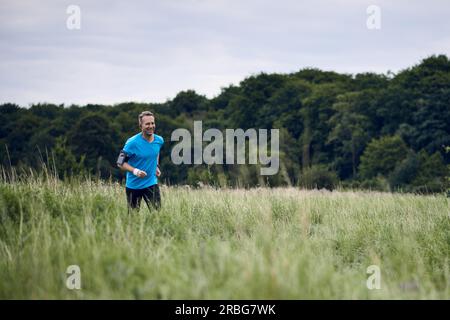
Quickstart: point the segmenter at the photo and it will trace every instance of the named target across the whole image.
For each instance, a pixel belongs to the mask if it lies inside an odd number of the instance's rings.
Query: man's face
[[[154,116],[143,116],[141,120],[141,129],[144,134],[148,136],[150,136],[154,133],[155,127],[155,121]]]

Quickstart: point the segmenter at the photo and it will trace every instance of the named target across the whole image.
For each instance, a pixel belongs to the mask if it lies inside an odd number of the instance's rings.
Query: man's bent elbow
[[[128,157],[124,150],[121,150],[120,152],[116,163],[118,167],[122,170],[127,170],[124,167],[124,165],[128,159]]]

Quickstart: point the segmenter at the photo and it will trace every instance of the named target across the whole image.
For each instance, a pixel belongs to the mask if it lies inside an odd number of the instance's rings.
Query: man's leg
[[[142,198],[142,195],[141,190],[138,190],[126,188],[126,193],[128,208],[128,210],[129,214],[131,210],[136,210],[138,211],[140,207],[140,203]]]
[[[156,184],[144,189],[145,190],[143,194],[144,199],[146,203],[149,208],[150,211],[151,209],[150,205],[151,205],[157,210],[159,210],[161,206],[161,200],[159,186]]]

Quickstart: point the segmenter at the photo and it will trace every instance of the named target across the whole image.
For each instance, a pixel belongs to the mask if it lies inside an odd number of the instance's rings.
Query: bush
[[[430,156],[425,150],[421,150],[418,154],[410,153],[407,158],[398,164],[393,172],[389,176],[389,184],[392,190],[400,189],[403,191],[421,193],[438,193],[446,190],[447,184],[446,178],[447,170],[442,156],[437,152]]]
[[[419,169],[420,163],[418,156],[414,153],[410,153],[407,158],[402,161],[395,167],[394,171],[390,174],[389,179],[389,185],[392,190],[401,189],[405,191],[410,191],[410,186],[408,186],[414,179],[416,177],[418,169]]]
[[[313,166],[304,170],[301,174],[299,184],[302,187],[310,189],[320,189],[324,188],[329,190],[333,190],[339,182],[336,172],[329,170],[326,166],[322,165],[313,165]]]
[[[417,186],[413,186],[412,188],[412,192],[420,194],[427,194],[444,192],[445,191],[445,187],[441,179],[437,178],[428,181],[424,184],[422,184]]]
[[[360,185],[362,189],[374,190],[379,191],[390,191],[389,184],[387,179],[380,175],[376,177],[371,179],[363,180]]]
[[[407,146],[399,136],[385,136],[378,139],[373,139],[367,146],[361,158],[361,162],[359,167],[361,176],[364,178],[369,179],[376,177],[378,175],[382,175],[386,178],[395,168],[397,163],[405,159],[409,152]]]

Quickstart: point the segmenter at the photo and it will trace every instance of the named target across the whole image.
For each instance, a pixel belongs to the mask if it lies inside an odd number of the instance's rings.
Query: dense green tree
[[[85,157],[85,163],[92,173],[99,174],[104,177],[108,176],[113,172],[117,172],[116,166],[113,166],[119,149],[117,146],[118,142],[117,132],[114,131],[110,123],[109,119],[104,116],[97,114],[89,114],[80,119],[73,129],[69,134],[68,142],[71,146],[73,150],[80,158],[83,156]]]
[[[340,156],[335,158],[334,165],[339,168],[341,178],[347,178],[348,174],[342,169],[346,163],[351,163],[352,173],[352,177],[356,177],[357,173],[357,167],[359,163],[359,157],[367,142],[369,137],[368,133],[369,121],[367,117],[356,112],[354,102],[358,97],[359,93],[353,92],[347,94],[341,95],[337,97],[337,102],[332,106],[336,113],[330,118],[329,123],[332,129],[328,138],[328,142],[335,144],[335,149]]]
[[[389,84],[389,78],[385,75],[381,74],[369,73],[360,73],[355,75],[354,82],[353,81],[354,86],[354,90],[360,91],[367,90],[380,89],[387,88]]]
[[[52,120],[59,116],[62,111],[63,113],[64,107],[65,106],[61,105],[57,106],[58,105],[50,104],[35,104],[30,107],[30,109],[31,113],[37,116],[46,120]]]
[[[35,145],[30,144],[30,141],[33,135],[41,129],[42,121],[27,110],[14,122],[10,124],[5,143],[9,150],[10,158],[12,165],[16,165],[20,163],[29,165],[37,162],[35,161],[38,157],[38,151]]]
[[[389,177],[389,182],[392,189],[401,189],[405,191],[426,192],[437,192],[444,191],[447,186],[447,182],[448,168],[446,168],[442,155],[437,152],[430,156],[425,150],[422,150],[417,154],[411,151],[406,159],[399,163]]]
[[[263,106],[267,104],[272,96],[285,84],[286,80],[285,76],[277,74],[271,74],[261,73],[261,74],[249,77],[240,82],[241,93],[233,97],[228,105],[231,125],[239,128],[246,129],[254,127],[258,127],[262,116],[265,117],[266,113],[262,111]],[[266,123],[261,124],[266,126]]]
[[[194,90],[189,90],[187,91],[183,91],[177,94],[177,95],[169,104],[170,111],[169,111],[171,115],[176,115],[181,113],[185,113],[191,116],[197,112],[207,111],[209,103],[205,96],[198,95]]]
[[[398,136],[384,136],[378,139],[374,139],[368,144],[361,157],[361,161],[359,169],[362,177],[370,179],[378,175],[381,175],[387,177],[395,168],[397,164],[405,159],[408,153],[408,148],[402,139]]]
[[[394,190],[401,189],[406,191],[410,191],[409,185],[410,185],[412,181],[416,178],[419,168],[420,164],[420,160],[416,153],[411,151],[405,159],[398,163],[394,170],[389,177],[389,184],[391,189]]]
[[[335,83],[340,82],[348,84],[351,84],[352,80],[351,76],[330,71],[323,71],[319,69],[313,68],[305,68],[296,73],[293,74],[293,77],[305,80],[314,84]]]
[[[82,156],[78,161],[76,158],[71,149],[67,145],[67,137],[58,137],[56,139],[55,146],[52,150],[50,168],[54,169],[60,178],[64,178],[78,175],[83,174],[85,170],[84,161],[86,156]]]
[[[338,95],[345,92],[341,84],[329,83],[324,83],[313,87],[313,91],[307,98],[303,99],[303,106],[300,112],[300,116],[299,120],[303,125],[303,131],[300,137],[302,148],[302,164],[303,168],[308,168],[311,164],[324,163],[329,162],[333,152],[327,147],[327,140],[331,129],[328,122],[331,117],[335,112],[332,107],[335,102]]]
[[[437,192],[444,191],[447,185],[446,183],[447,169],[442,156],[439,152],[437,152],[430,156],[425,150],[421,150],[418,155],[419,165],[417,172],[417,174],[411,182],[414,191],[429,192]]]
[[[302,173],[321,176],[324,171],[336,172],[346,185],[374,188],[381,190],[396,189],[418,192],[440,191],[445,184],[443,168],[450,163],[450,154],[445,153],[445,146],[450,145],[450,61],[446,55],[427,57],[418,64],[395,74],[360,73],[355,76],[308,68],[289,74],[274,74],[260,73],[246,78],[237,85],[226,86],[216,97],[209,99],[191,90],[183,91],[164,103],[144,103],[126,102],[111,106],[90,104],[85,106],[70,105],[34,104],[25,109],[13,104],[0,104],[0,159],[1,165],[37,169],[54,155],[65,174],[70,174],[70,167],[76,167],[85,156],[83,163],[89,173],[107,177],[111,174],[120,180],[125,176],[114,165],[118,152],[128,138],[139,131],[137,116],[141,111],[150,110],[156,114],[156,132],[165,138],[166,142],[161,152],[162,182],[169,184],[221,181],[218,185],[247,186],[265,185],[272,186],[300,184]],[[275,176],[261,177],[258,165],[196,165],[173,165],[169,155],[174,144],[170,140],[171,133],[178,128],[192,129],[194,120],[203,120],[203,129],[216,128],[223,131],[227,128],[280,129],[280,170]]]
[[[428,57],[417,65],[398,74],[393,80],[387,92],[382,92],[385,102],[380,110],[386,120],[384,133],[393,133],[399,128],[399,134],[405,137],[405,141],[409,141],[415,152],[425,148],[429,154],[439,151],[443,153],[442,146],[450,144],[450,124],[448,120],[450,116],[450,108],[448,102],[450,98],[450,61],[445,55]]]

